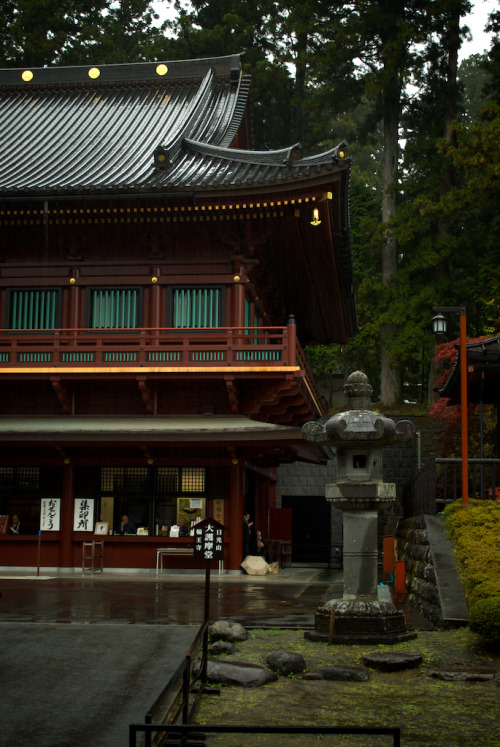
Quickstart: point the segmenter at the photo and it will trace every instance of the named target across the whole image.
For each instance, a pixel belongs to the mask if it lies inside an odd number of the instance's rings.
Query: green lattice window
[[[141,323],[141,294],[139,288],[126,288],[120,289],[106,288],[104,289],[93,289],[89,290],[90,298],[90,321],[89,326],[94,329],[138,328]]]
[[[56,329],[59,325],[60,293],[58,289],[13,289],[10,293],[10,329]]]
[[[172,288],[171,293],[171,305],[172,327],[179,328],[203,328],[223,326],[222,321],[222,309],[223,293],[222,288],[214,287],[199,287],[197,288]]]

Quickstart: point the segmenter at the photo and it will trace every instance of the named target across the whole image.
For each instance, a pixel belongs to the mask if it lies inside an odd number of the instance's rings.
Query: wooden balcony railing
[[[282,327],[227,327],[195,329],[154,328],[99,330],[85,328],[77,329],[30,330],[0,330],[0,370],[28,370],[38,373],[53,370],[90,371],[97,368],[163,368],[209,368],[259,369],[263,372],[278,368],[292,367],[297,371],[301,371],[309,394],[319,412],[325,411],[323,401],[296,336],[295,323]]]
[[[259,366],[296,366],[297,345],[295,338],[295,325],[285,327],[177,329],[168,328],[107,330],[84,329],[22,330],[0,330],[0,367],[5,369],[22,367],[51,368],[68,367],[87,368],[91,367],[156,366],[203,367],[209,365],[248,367]]]

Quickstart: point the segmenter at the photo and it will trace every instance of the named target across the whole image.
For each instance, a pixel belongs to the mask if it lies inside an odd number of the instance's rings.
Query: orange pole
[[[460,315],[460,361],[461,383],[461,425],[462,469],[462,505],[468,504],[468,434],[467,411],[468,407],[467,400],[467,366],[466,343],[466,316],[464,308]]]

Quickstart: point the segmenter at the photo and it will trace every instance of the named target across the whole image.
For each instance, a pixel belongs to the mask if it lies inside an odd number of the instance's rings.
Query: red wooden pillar
[[[243,546],[242,537],[242,529],[244,506],[244,467],[243,460],[234,458],[232,461],[230,469],[229,494],[227,521],[226,525],[229,531],[228,571],[239,570],[242,559]]]
[[[80,298],[81,290],[78,285],[79,273],[79,269],[72,269],[71,274],[69,291],[68,312],[68,327],[71,329],[76,329],[80,327]]]
[[[74,566],[72,537],[73,531],[74,497],[74,472],[73,467],[70,463],[65,461],[63,467],[62,484],[61,507],[60,546],[59,563],[60,567],[66,568]]]
[[[232,290],[232,320],[230,326],[237,327],[245,327],[245,280],[243,275],[234,275],[234,284]]]
[[[149,299],[149,327],[152,329],[156,329],[162,326],[166,326],[161,324],[161,288],[159,283],[160,275],[160,267],[153,267],[151,270],[151,283]],[[153,334],[153,338],[157,335]]]

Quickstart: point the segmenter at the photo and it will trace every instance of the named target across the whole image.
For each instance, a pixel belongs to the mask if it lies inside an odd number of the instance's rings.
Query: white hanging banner
[[[41,531],[60,531],[60,513],[61,499],[57,498],[42,498],[41,501],[40,528]]]
[[[88,532],[94,530],[94,499],[75,499],[74,504],[74,522],[73,531],[84,531]]]

